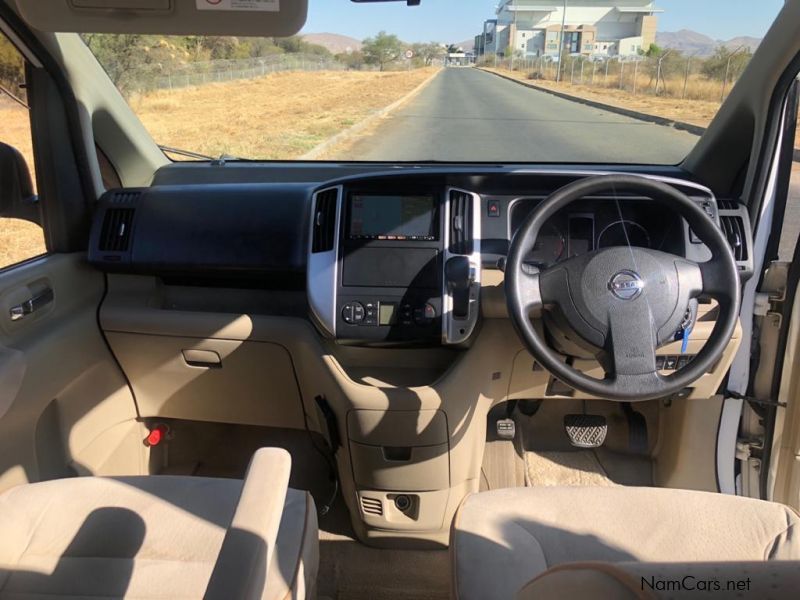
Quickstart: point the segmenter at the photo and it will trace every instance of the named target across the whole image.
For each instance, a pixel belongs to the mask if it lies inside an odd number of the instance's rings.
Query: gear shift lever
[[[468,317],[469,311],[469,301],[471,285],[475,280],[475,274],[470,265],[468,257],[464,256],[458,256],[449,259],[445,266],[445,275],[448,292],[452,295],[453,301],[452,312],[455,319],[464,319]]]

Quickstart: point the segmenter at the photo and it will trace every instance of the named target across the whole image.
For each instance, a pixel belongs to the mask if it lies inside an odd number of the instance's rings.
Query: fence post
[[[623,89],[624,83],[623,79],[624,73],[624,62],[620,60],[619,62],[620,66],[620,70],[619,89],[621,90]]]
[[[571,61],[571,68],[570,85],[574,85],[574,73],[575,61],[573,58]]]
[[[638,71],[639,63],[638,59],[635,63],[634,71],[633,86],[633,95],[635,96],[637,92],[637,83]]]
[[[592,61],[592,71],[591,80],[591,84],[593,87],[595,82],[596,66],[596,61]]]
[[[609,68],[611,60],[609,57],[606,61],[605,68],[604,84],[608,82],[607,81],[609,73]]]
[[[730,68],[731,63],[732,59],[746,46],[741,45],[730,54],[727,61],[725,73],[722,86],[721,99],[721,104],[725,99],[725,95]]]
[[[690,70],[691,61],[692,57],[689,57],[687,60],[683,87],[681,99],[685,99],[687,91],[688,81]]]
[[[580,85],[583,85],[584,81],[584,66],[585,62],[583,58],[581,58],[580,78]]]

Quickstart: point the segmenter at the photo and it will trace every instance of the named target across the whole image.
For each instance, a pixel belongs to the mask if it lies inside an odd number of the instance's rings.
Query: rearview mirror
[[[34,192],[30,171],[21,153],[11,146],[0,142],[0,216],[5,217],[22,219],[36,223],[41,225],[41,217],[38,197]]]
[[[24,20],[35,29],[50,32],[153,34],[170,35],[257,36],[264,37],[286,37],[299,33],[307,18],[307,0],[16,0],[19,11]]]

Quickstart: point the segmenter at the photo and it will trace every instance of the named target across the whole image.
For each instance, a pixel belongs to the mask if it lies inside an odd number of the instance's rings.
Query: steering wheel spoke
[[[544,304],[541,286],[541,274],[538,268],[528,265],[522,265],[518,276],[516,289],[524,311],[528,314],[534,311],[543,309]]]
[[[702,292],[706,295],[717,300],[721,300],[726,301],[731,299],[731,292],[729,278],[725,270],[726,265],[718,257],[711,260],[697,265],[699,269],[702,281]]]
[[[643,376],[651,377],[656,371],[656,352],[657,342],[650,308],[645,304],[637,305],[620,303],[609,312],[610,333],[608,350],[613,358],[613,370],[612,377],[616,379]]]

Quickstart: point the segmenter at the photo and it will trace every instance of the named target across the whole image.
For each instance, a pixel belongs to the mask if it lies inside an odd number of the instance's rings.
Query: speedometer
[[[614,247],[626,247],[630,246],[634,247],[651,248],[651,239],[647,230],[641,225],[633,221],[627,220],[621,220],[610,224],[602,230],[598,237],[597,244],[598,249]]]
[[[566,243],[565,238],[561,231],[553,225],[548,224],[543,227],[538,236],[534,247],[525,259],[525,263],[542,268],[550,266],[556,263],[563,258],[566,247]]]

